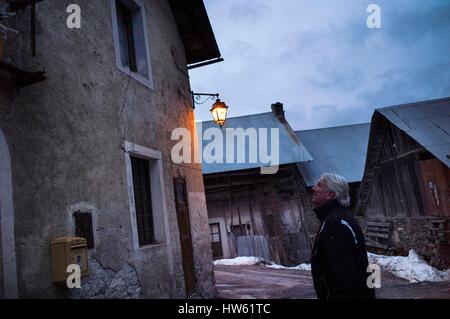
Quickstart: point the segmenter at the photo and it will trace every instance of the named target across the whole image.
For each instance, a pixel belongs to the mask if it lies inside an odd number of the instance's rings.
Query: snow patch
[[[296,266],[290,267],[288,267],[280,265],[273,263],[270,264],[265,266],[267,267],[275,269],[283,269],[296,270],[311,271],[311,265],[306,263],[300,264]]]
[[[412,283],[417,282],[423,282],[427,281],[430,282],[445,281],[450,280],[450,269],[446,271],[441,271],[432,267],[425,262],[414,250],[410,250],[408,256],[405,257],[401,256],[387,256],[368,253],[369,263],[374,263],[379,265],[383,270],[391,272],[398,277],[406,279]]]
[[[245,257],[238,257],[231,259],[222,259],[214,261],[214,265],[256,265],[263,264],[267,267],[275,269],[289,269],[300,270],[311,271],[311,264],[302,264],[292,267],[288,267],[276,264],[276,263],[268,261],[260,257],[251,257],[247,256]]]
[[[257,265],[262,263],[266,263],[266,262],[263,258],[259,257],[252,257],[244,256],[246,257],[240,256],[242,257],[238,257],[231,259],[222,259],[214,261],[214,265]]]

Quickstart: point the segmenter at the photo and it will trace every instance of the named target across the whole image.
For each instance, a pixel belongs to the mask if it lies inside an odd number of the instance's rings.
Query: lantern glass
[[[228,108],[224,102],[220,101],[220,99],[217,99],[215,103],[213,105],[210,111],[212,113],[213,119],[215,123],[222,127],[226,120],[227,114],[227,110]]]

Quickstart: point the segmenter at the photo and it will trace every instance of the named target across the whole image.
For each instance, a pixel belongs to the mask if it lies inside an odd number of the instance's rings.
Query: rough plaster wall
[[[117,298],[124,299],[139,298],[142,296],[141,285],[135,268],[130,264],[125,264],[117,271],[105,268],[95,258],[91,257],[89,260],[89,269],[91,274],[91,278],[83,278],[81,284],[81,289],[74,289],[72,297],[79,299],[99,299],[108,298],[106,299]]]
[[[120,73],[116,66],[109,3],[83,0],[75,2],[82,7],[82,30],[70,30],[65,27],[66,7],[74,1],[42,1],[37,7],[37,57],[31,58],[29,46],[29,8],[18,15],[15,25],[21,32],[18,42],[22,44],[16,52],[8,57],[8,62],[27,70],[45,70],[48,77],[46,81],[23,89],[12,99],[0,105],[2,114],[14,107],[14,114],[1,125],[11,146],[16,212],[16,236],[18,256],[20,297],[69,297],[68,291],[51,285],[50,275],[49,242],[55,237],[72,235],[68,209],[82,203],[94,208],[97,221],[95,230],[96,248],[90,253],[107,271],[93,271],[92,281],[97,282],[107,275],[116,276],[109,272],[121,273],[126,265],[133,265],[137,272],[144,297],[184,297],[184,285],[175,209],[173,201],[173,166],[170,159],[171,131],[176,127],[186,127],[193,130],[193,113],[189,106],[189,85],[183,47],[167,1],[144,1],[148,18],[150,52],[154,83],[154,91]],[[121,143],[124,139],[162,151],[170,232],[166,235],[170,245],[133,251],[124,156]],[[211,260],[204,248],[209,243],[208,232],[194,236],[194,252],[202,296],[211,296],[213,278],[210,272]],[[189,165],[198,169],[186,171],[187,180],[194,180],[193,192],[204,192],[199,165]],[[192,213],[193,225],[200,224],[207,219],[204,199],[197,198],[196,211]],[[173,255],[175,265],[173,274],[167,272],[169,255]],[[206,227],[193,227],[199,232],[204,232]]]
[[[202,297],[213,297],[216,293],[215,288],[211,286],[210,281],[214,280],[213,275],[212,250],[209,238],[209,232],[208,217],[204,213],[205,211],[204,206],[206,201],[204,192],[189,192],[188,195],[190,208],[191,226],[192,237],[193,243],[196,243],[193,248],[195,258],[194,258],[196,274],[196,284],[199,292]],[[210,262],[203,262],[207,260]]]
[[[4,297],[4,291],[3,274],[3,265],[4,264],[0,263],[0,299],[3,299]],[[3,260],[1,244],[2,244],[0,240],[0,261]],[[2,234],[0,229],[0,239]],[[0,221],[1,223],[1,218]]]
[[[2,245],[3,247],[2,233],[1,226],[0,228],[0,299],[4,299],[4,295],[3,268],[3,256]],[[4,160],[2,157],[6,154],[0,154],[0,159],[2,159],[2,162],[0,162],[0,187],[4,187],[2,183],[2,177],[1,175],[3,170],[1,168]],[[3,151],[2,147],[5,145],[2,145],[3,141],[3,134],[0,128],[0,149],[3,153]],[[0,194],[0,226],[2,222],[2,216],[3,214],[1,206],[2,197]],[[0,1],[0,5],[1,7],[1,3]]]

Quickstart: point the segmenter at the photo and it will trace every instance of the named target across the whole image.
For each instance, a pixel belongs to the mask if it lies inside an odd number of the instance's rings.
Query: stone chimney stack
[[[272,111],[277,118],[277,119],[281,120],[285,120],[285,113],[283,108],[283,104],[279,102],[277,102],[271,105],[271,107]]]

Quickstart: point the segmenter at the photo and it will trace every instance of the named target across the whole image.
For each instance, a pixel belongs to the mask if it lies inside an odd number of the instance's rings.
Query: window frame
[[[156,242],[153,207],[152,198],[152,190],[150,168],[150,161],[136,156],[130,156],[133,176],[133,188],[135,203],[138,238],[140,247],[155,244]]]
[[[132,232],[133,247],[135,251],[151,247],[158,247],[167,244],[168,240],[166,234],[168,234],[167,206],[163,174],[162,155],[160,151],[155,150],[126,141],[124,142],[126,169],[129,204]],[[137,157],[149,161],[149,167],[151,191],[152,212],[155,242],[147,245],[140,245],[138,232],[133,180],[133,176],[131,162],[131,157]]]
[[[118,24],[117,17],[117,13],[116,0],[109,0],[111,9],[112,19],[113,43],[114,41],[116,63],[116,67],[121,71],[147,87],[153,90],[153,81],[151,63],[150,54],[150,50],[148,32],[147,21],[147,17],[144,4],[141,0],[119,0],[127,7],[134,5],[138,6],[141,11],[142,22],[144,35],[143,36],[145,43],[145,47],[146,51],[145,53],[147,64],[147,68],[148,78],[137,72],[139,71],[134,72],[127,66],[123,66],[121,62],[121,55]],[[136,53],[135,48],[132,51]]]
[[[221,234],[220,223],[218,222],[214,222],[216,223],[209,223],[210,233],[210,237],[211,243],[222,242],[221,238]],[[212,226],[216,226],[217,224],[217,231],[215,234],[213,231]],[[218,241],[214,241],[214,235],[219,235],[219,239]]]

